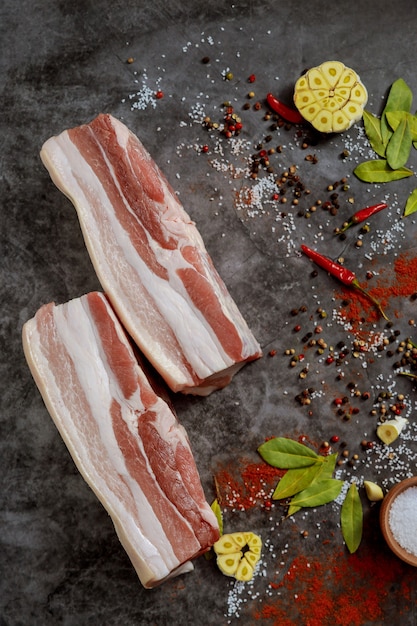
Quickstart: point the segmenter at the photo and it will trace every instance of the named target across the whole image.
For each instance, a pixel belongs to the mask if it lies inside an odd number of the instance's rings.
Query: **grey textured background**
[[[159,1],[2,1],[0,8],[1,171],[0,340],[0,447],[0,626],[35,625],[136,625],[252,623],[254,607],[267,599],[265,580],[259,575],[237,612],[228,615],[231,583],[218,572],[213,562],[199,559],[194,572],[152,591],[143,590],[115,535],[110,519],[78,474],[43,405],[23,357],[20,339],[21,326],[46,301],[62,302],[99,287],[83,243],[75,212],[68,201],[55,189],[38,157],[41,145],[49,136],[108,112],[123,120],[140,138],[178,192],[185,207],[197,223],[216,266],[265,351],[264,359],[245,368],[228,388],[205,399],[174,398],[178,413],[188,432],[209,502],[214,498],[213,474],[218,462],[247,457],[257,461],[256,448],[267,436],[305,434],[318,443],[337,428],[352,448],[356,446],[371,423],[345,424],[336,417],[328,399],[338,392],[333,372],[326,375],[327,398],[310,419],[294,399],[300,388],[281,352],[295,342],[289,311],[304,302],[315,311],[307,262],[272,237],[270,221],[245,218],[233,205],[235,183],[213,168],[190,146],[207,141],[202,125],[190,123],[189,111],[196,102],[206,102],[208,110],[217,110],[226,98],[235,97],[241,105],[250,86],[244,83],[251,72],[256,74],[255,92],[261,100],[271,90],[288,99],[295,79],[307,67],[336,57],[357,70],[370,92],[370,107],[377,113],[389,85],[401,75],[417,94],[416,51],[417,4],[408,0],[284,2]],[[276,551],[266,552],[264,565],[267,578],[283,558],[283,576],[295,550],[326,559],[326,552],[343,548],[338,526],[339,509],[331,506],[301,522],[311,529],[310,538],[301,545],[293,527],[282,524],[270,531],[282,513],[272,510],[273,523],[262,508],[244,514],[224,512],[228,530],[254,529],[274,543]],[[320,161],[312,176],[300,149],[286,155],[286,166],[297,160],[301,172],[308,176],[313,196],[323,194],[324,185],[352,170],[338,158],[343,142],[318,145]],[[381,602],[382,614],[372,623],[365,614],[363,623],[393,624],[400,609],[402,625],[415,624],[415,579],[406,567],[401,574],[410,578],[411,600],[401,597],[399,582]],[[375,509],[364,503],[366,523],[365,544],[390,559],[379,533]],[[154,108],[132,109],[136,91],[147,81],[152,90],[160,85],[166,95]],[[255,145],[260,135],[261,117],[249,110],[242,137]],[[410,179],[389,187],[390,202],[399,208],[415,184]],[[333,280],[323,274],[318,288],[323,307],[331,311]],[[413,220],[395,245],[415,253],[415,226]],[[374,393],[380,367],[382,377],[391,376],[390,364],[381,360],[373,374],[361,373]],[[352,192],[363,204],[380,195],[352,179]],[[322,250],[335,257],[342,253],[341,243],[327,230]],[[307,220],[297,224],[297,241],[308,240],[317,227]],[[413,305],[399,302],[399,326],[405,334]],[[414,409],[416,402],[414,387],[406,380],[396,383]],[[378,258],[376,267],[391,265],[396,248]],[[288,617],[303,626],[294,603],[288,598]],[[330,331],[334,344],[345,339],[344,330],[336,325]],[[385,470],[381,471],[387,480],[401,480],[402,470]],[[228,66],[234,71],[235,79],[226,84],[221,75]],[[316,524],[327,523],[320,540],[314,541]],[[356,264],[358,253],[346,250],[346,260]],[[371,465],[366,478],[382,479]],[[346,624],[335,608],[333,624]],[[289,541],[291,546],[287,557],[279,553]],[[266,355],[271,348],[279,351],[275,360]],[[403,469],[403,474],[415,470],[415,462]],[[210,66],[200,63],[205,54],[210,56]],[[323,548],[324,536],[331,542]]]

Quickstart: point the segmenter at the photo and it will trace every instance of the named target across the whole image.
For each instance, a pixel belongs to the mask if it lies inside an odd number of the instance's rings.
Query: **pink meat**
[[[217,521],[205,498],[187,436],[169,406],[155,392],[136,359],[125,332],[105,296],[95,292],[58,306],[51,303],[44,306],[23,327],[23,342],[26,358],[46,405],[80,472],[110,514],[121,542],[129,555],[143,585],[152,588],[168,577],[189,569],[191,560],[209,548],[219,537]]]
[[[101,284],[123,324],[136,343],[173,391],[205,395],[228,384],[233,376],[245,363],[261,356],[261,350],[215,268],[198,231],[163,175],[137,137],[112,116],[102,114],[88,124],[67,130],[45,142],[40,155],[55,184],[72,200],[77,211],[86,244]]]

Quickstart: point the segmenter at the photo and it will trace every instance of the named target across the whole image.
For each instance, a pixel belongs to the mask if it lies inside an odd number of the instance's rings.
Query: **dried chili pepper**
[[[273,111],[279,115],[284,119],[289,122],[295,124],[301,124],[305,122],[305,120],[301,114],[297,110],[290,107],[278,100],[272,93],[268,93],[266,97],[267,103]]]
[[[361,287],[355,273],[347,268],[339,265],[339,264],[304,245],[300,246],[304,253],[319,266],[338,279],[344,285],[355,288],[371,301],[375,306],[384,319],[389,320],[378,301],[373,298],[370,294]]]
[[[337,233],[343,233],[349,228],[354,225],[359,224],[365,221],[378,212],[388,207],[386,203],[378,203],[378,204],[366,207],[358,211],[339,229],[337,229]]]

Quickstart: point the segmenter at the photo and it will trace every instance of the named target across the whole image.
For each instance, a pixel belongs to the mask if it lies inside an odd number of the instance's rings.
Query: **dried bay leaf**
[[[313,482],[320,473],[321,469],[324,465],[324,463],[317,463],[305,468],[297,468],[289,469],[280,480],[272,496],[274,500],[281,500],[292,496],[303,490]]]
[[[395,131],[391,137],[386,150],[386,157],[388,165],[394,170],[397,170],[404,166],[408,160],[412,145],[412,140],[409,123],[407,117],[403,116]]]
[[[376,116],[370,112],[364,109],[363,114],[363,119],[365,131],[368,139],[372,148],[379,156],[383,157],[385,156],[386,146],[383,141],[381,127],[381,120]]]
[[[317,462],[323,462],[323,458],[306,446],[288,438],[280,437],[276,437],[266,442],[259,447],[258,451],[261,456],[268,464],[281,469],[287,469],[304,467],[312,465]]]
[[[413,175],[413,173],[410,169],[403,167],[396,169],[392,169],[388,164],[387,160],[383,159],[376,159],[363,162],[354,169],[354,173],[361,181],[371,183],[383,183],[402,179]]]
[[[408,198],[404,209],[403,216],[404,217],[406,217],[416,212],[417,210],[417,188],[415,188],[411,193]]]
[[[350,553],[354,553],[358,548],[361,542],[363,527],[363,514],[362,505],[356,483],[352,483],[349,488],[341,508],[341,525],[343,537]]]
[[[331,478],[334,471],[338,455],[336,453],[323,458],[323,462],[319,462],[307,467],[290,469],[286,473],[280,480],[273,494],[273,499],[284,499],[293,496],[306,488],[313,482],[327,478]]]
[[[392,83],[388,96],[385,107],[383,112],[384,114],[390,111],[405,111],[410,112],[413,98],[412,91],[405,81],[401,77]]]
[[[339,454],[335,453],[324,457],[324,463],[320,467],[320,471],[318,477],[320,479],[327,478],[331,478],[335,469],[338,456]]]
[[[308,507],[314,507],[323,505],[334,500],[340,493],[343,485],[343,481],[331,478],[330,479],[326,479],[315,481],[308,487],[294,496],[291,501],[291,506]]]
[[[211,510],[212,509],[215,515],[218,522],[219,527],[220,535],[223,535],[223,517],[221,509],[219,503],[217,499],[216,499],[212,502],[211,506]]]
[[[303,508],[300,506],[298,506],[290,505],[288,509],[287,514],[288,517],[295,514],[297,512]]]
[[[395,81],[391,86],[385,106],[381,116],[381,133],[384,145],[387,145],[392,133],[387,118],[387,113],[393,111],[403,111],[410,112],[412,101],[412,92],[404,80],[401,78]]]
[[[417,117],[409,113],[400,111],[387,112],[387,119],[394,132],[397,129],[402,119],[406,118],[409,124],[411,135],[413,142],[417,141]]]

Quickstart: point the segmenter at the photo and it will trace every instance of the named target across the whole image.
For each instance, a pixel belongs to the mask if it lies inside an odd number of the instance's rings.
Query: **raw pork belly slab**
[[[68,130],[46,141],[41,150],[41,158],[55,184],[74,203],[88,251],[100,282],[127,331],[173,391],[205,395],[228,384],[233,376],[245,363],[261,356],[261,350],[209,257],[200,234],[159,169],[139,140],[127,127],[110,115],[101,114],[90,123]]]
[[[168,577],[192,569],[191,559],[206,551],[219,537],[218,523],[214,514],[206,501],[186,433],[165,401],[157,395],[138,363],[128,338],[104,294],[94,292],[57,306],[52,303],[43,306],[23,327],[23,346],[29,366],[47,407],[79,470],[112,518],[118,536],[145,587],[153,587]]]

